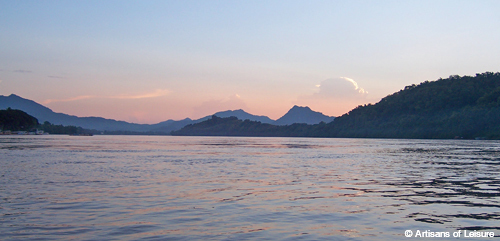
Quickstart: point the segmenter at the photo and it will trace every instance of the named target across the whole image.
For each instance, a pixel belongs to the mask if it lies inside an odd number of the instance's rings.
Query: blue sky
[[[250,113],[278,118],[294,105],[310,106],[314,110],[330,115],[340,115],[360,104],[373,103],[405,86],[452,75],[471,75],[487,71],[498,72],[500,67],[500,1],[226,1],[0,1],[0,95],[8,95],[14,93],[43,104],[55,111],[81,116],[98,116],[142,123],[153,123],[169,119],[196,118],[229,109],[243,109]]]

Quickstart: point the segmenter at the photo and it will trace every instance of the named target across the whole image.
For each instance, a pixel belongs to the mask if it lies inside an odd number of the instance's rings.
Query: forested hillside
[[[262,123],[257,121],[244,120],[240,120],[235,117],[220,118],[214,115],[212,118],[202,122],[188,125],[180,130],[172,132],[172,135],[217,136],[277,136],[281,137],[298,136],[306,136],[311,130],[311,125],[303,124],[298,123],[286,126],[279,126],[266,123]]]
[[[30,115],[23,111],[9,108],[5,110],[0,110],[0,131],[33,131],[37,129],[42,130],[48,133],[53,134],[82,134],[87,133],[89,134],[95,132],[94,130],[87,130],[80,127],[72,126],[54,125],[46,121],[42,124],[39,124],[38,120],[34,117]]]
[[[39,124],[37,119],[20,110],[17,110],[9,108],[5,110],[0,110],[0,130],[21,131],[28,131],[32,129],[37,127]]]
[[[349,137],[385,137],[408,138],[453,138],[458,137],[469,138],[484,137],[496,139],[500,137],[500,73],[487,72],[473,77],[469,76],[451,76],[446,79],[440,79],[436,81],[426,81],[418,85],[407,86],[402,90],[386,97],[374,105],[359,106],[348,113],[338,118],[324,130],[324,135],[316,134],[322,136]]]
[[[470,139],[477,138],[500,139],[500,73],[487,72],[473,76],[452,76],[434,81],[426,81],[418,85],[407,86],[402,90],[383,98],[379,103],[360,106],[327,124],[307,125],[274,126],[257,122],[245,122],[234,119],[229,120],[215,119],[188,126],[172,134],[177,135],[231,135],[254,136],[293,136],[316,137],[348,137],[371,138],[465,138]]]

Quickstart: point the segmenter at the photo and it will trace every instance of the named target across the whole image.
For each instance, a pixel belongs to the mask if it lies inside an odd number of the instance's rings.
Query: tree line
[[[27,131],[27,132],[39,130],[52,134],[93,134],[94,130],[88,130],[81,127],[72,126],[54,125],[47,121],[42,124],[34,117],[30,115],[23,111],[15,109],[8,108],[5,110],[0,110],[0,130],[5,131]]]

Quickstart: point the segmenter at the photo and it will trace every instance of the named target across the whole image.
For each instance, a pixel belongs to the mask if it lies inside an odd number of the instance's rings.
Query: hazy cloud
[[[83,96],[79,96],[71,98],[63,99],[48,99],[44,101],[42,101],[42,104],[49,104],[55,102],[67,102],[80,100],[93,98],[97,98],[97,96],[92,96],[87,95]]]
[[[338,78],[327,79],[315,86],[317,90],[314,94],[299,97],[296,104],[302,105],[306,105],[330,115],[340,115],[352,109],[358,105],[363,104],[367,101],[367,96],[368,92],[359,86],[357,82],[350,78],[344,77],[340,77]]]
[[[136,99],[151,98],[165,96],[172,92],[171,91],[167,89],[157,89],[153,92],[139,95],[128,95],[114,96],[108,97],[106,98],[121,99]]]
[[[47,104],[55,102],[65,102],[81,100],[86,99],[100,98],[105,99],[138,99],[151,98],[165,96],[172,92],[171,91],[167,89],[158,89],[153,92],[144,94],[136,95],[130,95],[108,96],[99,96],[87,95],[79,96],[71,98],[63,99],[49,99],[42,102],[43,104]]]
[[[344,98],[352,99],[356,99],[363,98],[368,92],[359,86],[353,79],[345,77],[341,77],[339,78],[329,79],[323,80],[320,84],[315,86],[318,88],[318,92],[317,92],[310,96],[306,96],[306,98],[339,98],[346,99]]]
[[[65,79],[65,77],[59,76],[54,76],[50,75],[52,76],[46,76],[50,78],[61,79]]]
[[[30,70],[26,70],[18,69],[20,70],[15,70],[12,72],[19,73],[32,73],[34,72]]]
[[[246,104],[238,94],[235,94],[223,99],[215,99],[203,102],[201,105],[193,108],[193,115],[197,117],[202,117],[213,114],[220,111],[232,110],[241,109],[248,111],[248,107]]]

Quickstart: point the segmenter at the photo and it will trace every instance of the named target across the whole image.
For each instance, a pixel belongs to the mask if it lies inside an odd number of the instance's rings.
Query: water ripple
[[[0,136],[0,232],[5,240],[29,239],[50,240],[211,240],[252,240],[261,239],[284,240],[382,240],[403,238],[405,230],[427,230],[438,231],[475,230],[493,231],[499,237],[500,201],[500,141],[430,140],[263,138],[211,137],[95,136],[91,138],[79,138],[63,136],[24,137],[20,136]]]

